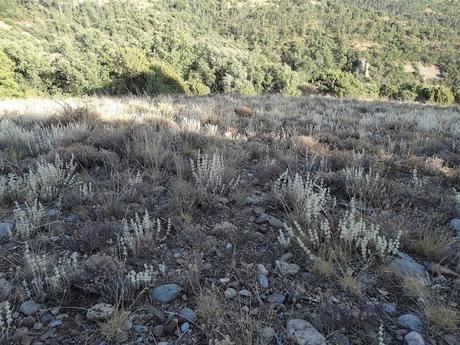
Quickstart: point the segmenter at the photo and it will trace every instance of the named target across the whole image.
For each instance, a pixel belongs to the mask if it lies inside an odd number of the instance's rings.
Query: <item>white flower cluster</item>
[[[183,132],[196,133],[201,133],[204,128],[204,130],[205,134],[212,135],[216,135],[218,132],[218,125],[206,124],[203,127],[199,120],[191,118],[183,118],[182,122],[180,127]]]
[[[415,189],[419,189],[423,188],[425,184],[425,181],[422,176],[421,178],[419,175],[417,169],[413,169],[412,172],[412,185]]]
[[[23,176],[19,176],[12,173],[5,177],[0,175],[0,200],[11,199],[20,199],[25,196],[29,199],[39,198],[44,201],[48,201],[58,197],[63,188],[72,186],[74,183],[76,166],[73,156],[70,162],[66,163],[58,154],[56,154],[54,163],[38,162],[37,167]]]
[[[81,183],[83,184],[79,185],[79,191],[80,197],[83,201],[90,200],[94,197],[94,187],[91,181],[86,183]]]
[[[43,225],[43,220],[45,217],[45,211],[41,203],[37,199],[36,198],[32,204],[25,203],[24,207],[20,207],[16,201],[16,207],[13,212],[14,217],[15,221],[15,235],[22,239],[27,239],[37,232],[39,228]]]
[[[9,302],[7,301],[3,301],[5,302],[0,303],[0,343],[6,342],[9,339],[12,332],[12,321],[13,323],[12,315],[13,311]]]
[[[323,215],[327,204],[331,200],[328,189],[323,187],[321,184],[317,184],[311,179],[308,173],[304,179],[301,175],[297,174],[293,177],[289,175],[288,170],[286,170],[275,182],[274,189],[275,195],[280,198],[281,201],[294,211],[299,220],[307,224],[317,220]]]
[[[362,200],[370,200],[380,192],[383,186],[382,181],[378,172],[373,172],[371,167],[367,173],[362,166],[358,167],[348,167],[343,170],[343,173],[345,177],[346,187],[347,193],[352,197],[358,197]]]
[[[135,289],[137,289],[143,287],[148,287],[153,281],[157,276],[158,272],[154,270],[153,265],[150,265],[144,264],[144,270],[139,272],[132,270],[128,273],[127,278],[130,285]]]
[[[239,182],[239,177],[236,179],[232,179],[227,185],[223,181],[223,176],[226,169],[222,155],[218,153],[214,153],[211,157],[206,154],[202,155],[198,153],[197,161],[190,159],[191,168],[194,179],[197,186],[215,194],[222,194],[226,190],[232,190]]]
[[[154,221],[151,220],[147,210],[146,210],[142,220],[137,213],[134,219],[130,219],[129,222],[125,219],[123,229],[123,234],[120,238],[120,244],[124,256],[126,257],[128,249],[135,256],[139,255],[142,248],[145,248],[145,245],[154,242],[163,242],[167,237],[171,230],[171,222],[169,219],[165,230],[164,230],[160,220],[158,218]]]
[[[36,295],[43,295],[46,291],[59,292],[68,287],[71,280],[78,271],[78,253],[71,254],[67,253],[60,257],[56,263],[51,258],[46,255],[31,254],[28,246],[26,246],[25,255],[25,267],[30,277],[29,284],[24,280],[24,287],[30,292],[31,288]]]
[[[375,224],[368,224],[364,219],[359,216],[353,199],[352,199],[350,208],[339,222],[338,227],[341,240],[348,241],[354,243],[359,250],[364,259],[368,258],[374,248],[380,257],[387,255],[396,254],[399,248],[400,231],[395,239],[388,239],[379,234],[380,227]]]

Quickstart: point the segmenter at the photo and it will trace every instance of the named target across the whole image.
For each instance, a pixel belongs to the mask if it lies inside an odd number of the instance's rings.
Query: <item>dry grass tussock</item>
[[[375,101],[338,100],[322,97],[285,98],[280,96],[240,97],[229,96],[197,97],[164,97],[152,98],[105,98],[8,100],[0,102],[0,282],[9,289],[0,289],[0,342],[22,325],[10,317],[26,299],[33,299],[52,309],[56,305],[76,307],[68,311],[81,321],[82,339],[115,342],[135,337],[131,323],[148,327],[144,337],[151,343],[178,338],[204,344],[268,344],[286,336],[286,319],[299,318],[307,320],[328,337],[345,330],[352,343],[374,343],[400,336],[394,323],[378,315],[382,303],[394,303],[400,312],[416,311],[432,331],[423,334],[428,342],[437,343],[446,333],[458,337],[458,293],[460,268],[458,245],[449,222],[460,217],[460,111],[459,107],[438,107]],[[117,305],[117,311],[94,329],[78,312],[100,301]],[[174,282],[182,288],[173,301],[159,302],[149,293],[153,287]],[[402,252],[408,254],[425,274],[422,278],[399,271],[394,264]],[[186,324],[181,312],[186,307],[198,315]],[[63,328],[76,326],[65,320]]]

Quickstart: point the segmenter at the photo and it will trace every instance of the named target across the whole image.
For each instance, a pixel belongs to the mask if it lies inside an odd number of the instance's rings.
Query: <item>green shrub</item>
[[[268,93],[278,93],[286,95],[294,95],[298,93],[299,79],[297,73],[291,70],[289,66],[281,64],[270,64],[265,71],[265,76],[263,84],[264,91]]]
[[[14,79],[14,64],[8,57],[4,52],[0,51],[0,98],[7,97],[17,97],[23,95],[19,87]]]
[[[454,96],[449,88],[445,87],[446,86],[434,85],[422,84],[417,87],[417,100],[421,102],[429,103],[450,104],[454,102]]]
[[[313,83],[315,84],[319,91],[325,93],[333,95],[337,97],[344,97],[351,96],[358,97],[368,95],[365,89],[365,85],[355,78],[351,73],[345,72],[338,70],[326,70],[325,72],[321,72],[314,78]]]

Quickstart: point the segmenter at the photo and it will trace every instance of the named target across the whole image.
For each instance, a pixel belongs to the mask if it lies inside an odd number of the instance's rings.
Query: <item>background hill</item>
[[[0,97],[52,94],[80,95],[93,93],[130,94],[187,93],[197,94],[222,93],[258,94],[262,93],[299,94],[303,92],[319,92],[352,97],[380,97],[428,102],[449,103],[460,99],[460,49],[459,1],[331,0],[327,1],[271,0],[232,1],[202,0],[119,1],[85,0],[66,1],[53,0],[2,0],[0,4]]]

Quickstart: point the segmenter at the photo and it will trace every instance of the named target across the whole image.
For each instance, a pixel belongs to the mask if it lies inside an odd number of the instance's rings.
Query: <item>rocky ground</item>
[[[185,98],[68,100],[64,105],[45,101],[33,111],[24,104],[0,104],[0,295],[0,344],[257,344],[409,344],[459,344],[460,228],[460,109],[379,102],[340,101],[322,98],[286,98],[269,96],[254,98]],[[276,183],[286,170],[312,182],[312,192],[304,200],[314,200],[323,189],[330,197],[311,222],[297,215],[297,210],[277,193]],[[379,243],[371,241],[365,254],[356,243],[344,240],[342,231],[348,210],[357,208],[363,229],[377,229],[383,237],[400,240],[395,250],[378,254]],[[288,232],[298,220],[303,231]],[[325,219],[329,230],[324,232]]]

